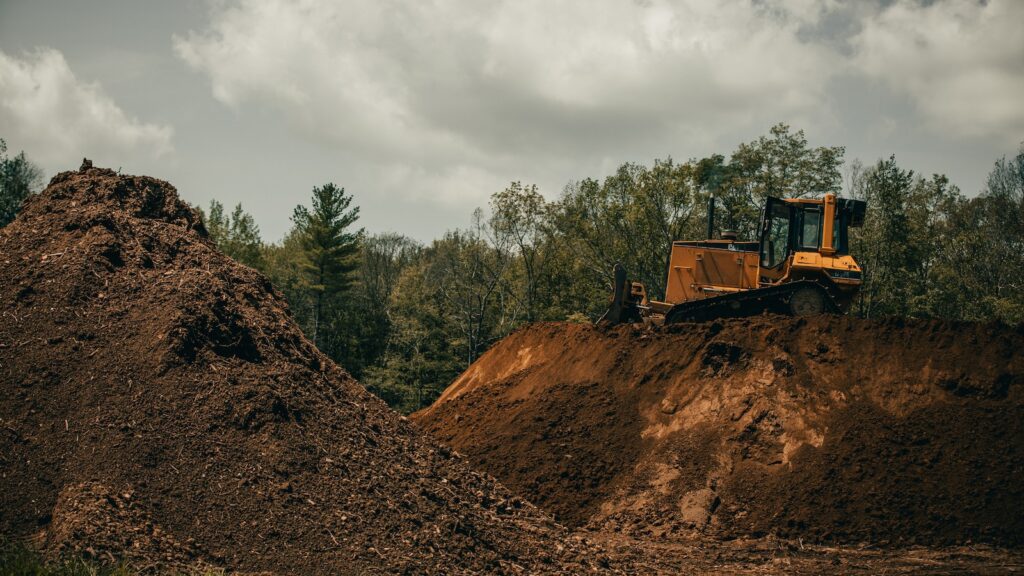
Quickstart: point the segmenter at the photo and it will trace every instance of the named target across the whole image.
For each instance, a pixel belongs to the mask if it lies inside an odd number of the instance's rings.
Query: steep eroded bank
[[[569,525],[618,530],[643,538],[702,534],[725,538],[773,535],[819,542],[946,545],[976,541],[1018,547],[1024,542],[1024,366],[1022,329],[1003,326],[916,320],[865,321],[846,317],[790,318],[767,316],[654,329],[626,326],[607,329],[579,324],[538,324],[519,331],[493,347],[451,385],[434,405],[413,416],[419,424],[521,495],[550,510]]]

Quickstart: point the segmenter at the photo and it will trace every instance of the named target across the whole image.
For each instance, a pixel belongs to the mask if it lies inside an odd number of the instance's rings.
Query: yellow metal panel
[[[824,199],[822,226],[822,238],[820,252],[825,255],[831,255],[837,251],[833,245],[834,224],[836,213],[836,199],[834,194],[825,194]]]
[[[666,301],[673,304],[702,298],[725,292],[757,288],[759,258],[757,252],[743,252],[721,248],[711,248],[673,245],[666,288]]]
[[[798,268],[821,268],[822,262],[822,256],[816,252],[796,252],[793,257],[792,266]]]
[[[826,270],[833,269],[857,271],[861,270],[852,256],[848,255],[834,256],[825,256],[815,252],[796,252],[793,257],[792,264],[792,268],[803,269]]]

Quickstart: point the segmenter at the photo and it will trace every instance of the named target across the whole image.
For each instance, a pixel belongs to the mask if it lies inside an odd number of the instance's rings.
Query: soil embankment
[[[1017,548],[1024,540],[1024,330],[1002,326],[915,320],[866,321],[840,317],[798,318],[764,317],[652,329],[629,326],[610,328],[570,324],[538,324],[519,331],[493,347],[450,386],[433,406],[413,416],[419,424],[521,495],[552,512],[567,524],[655,539],[701,535],[725,539],[774,535],[806,542],[945,545],[982,542]]]

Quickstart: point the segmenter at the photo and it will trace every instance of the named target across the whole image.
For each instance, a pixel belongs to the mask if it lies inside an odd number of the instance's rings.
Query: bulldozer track
[[[781,285],[738,292],[677,304],[665,314],[665,324],[673,324],[681,322],[703,322],[720,318],[730,318],[752,316],[768,312],[793,316],[789,306],[790,299],[798,290],[810,288],[821,293],[823,299],[825,312],[838,314],[839,308],[829,291],[819,283],[811,280],[801,280]]]

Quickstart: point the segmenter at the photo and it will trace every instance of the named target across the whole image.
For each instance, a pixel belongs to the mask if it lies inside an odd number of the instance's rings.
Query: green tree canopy
[[[6,225],[14,219],[24,200],[41,189],[43,176],[40,168],[26,158],[25,153],[21,152],[13,157],[7,157],[7,143],[0,138],[0,228]]]
[[[1015,157],[997,159],[980,196],[968,204],[968,225],[973,226],[973,237],[969,238],[970,252],[974,259],[964,262],[972,268],[963,272],[974,280],[977,297],[975,315],[982,318],[993,317],[1009,322],[1024,322],[1024,143]]]
[[[240,202],[230,215],[225,215],[223,205],[216,200],[211,200],[208,214],[199,209],[211,239],[223,252],[237,261],[257,269],[263,269],[262,244],[259,229],[252,216],[244,211]]]
[[[911,222],[908,217],[908,206],[914,182],[914,172],[899,168],[893,155],[886,160],[881,160],[864,174],[857,195],[868,202],[868,211],[864,227],[855,237],[852,251],[865,270],[865,284],[859,298],[859,313],[867,317],[880,315],[903,314],[907,312],[911,286],[907,281],[910,271],[915,268],[915,253],[911,246]]]
[[[845,148],[840,146],[811,148],[802,129],[793,134],[788,125],[780,123],[772,127],[769,134],[749,143],[740,144],[726,165],[720,155],[699,162],[700,180],[718,199],[722,208],[718,229],[731,229],[746,237],[753,237],[761,208],[768,196],[786,198],[817,197],[830,192],[840,192],[842,179],[840,174]]]

